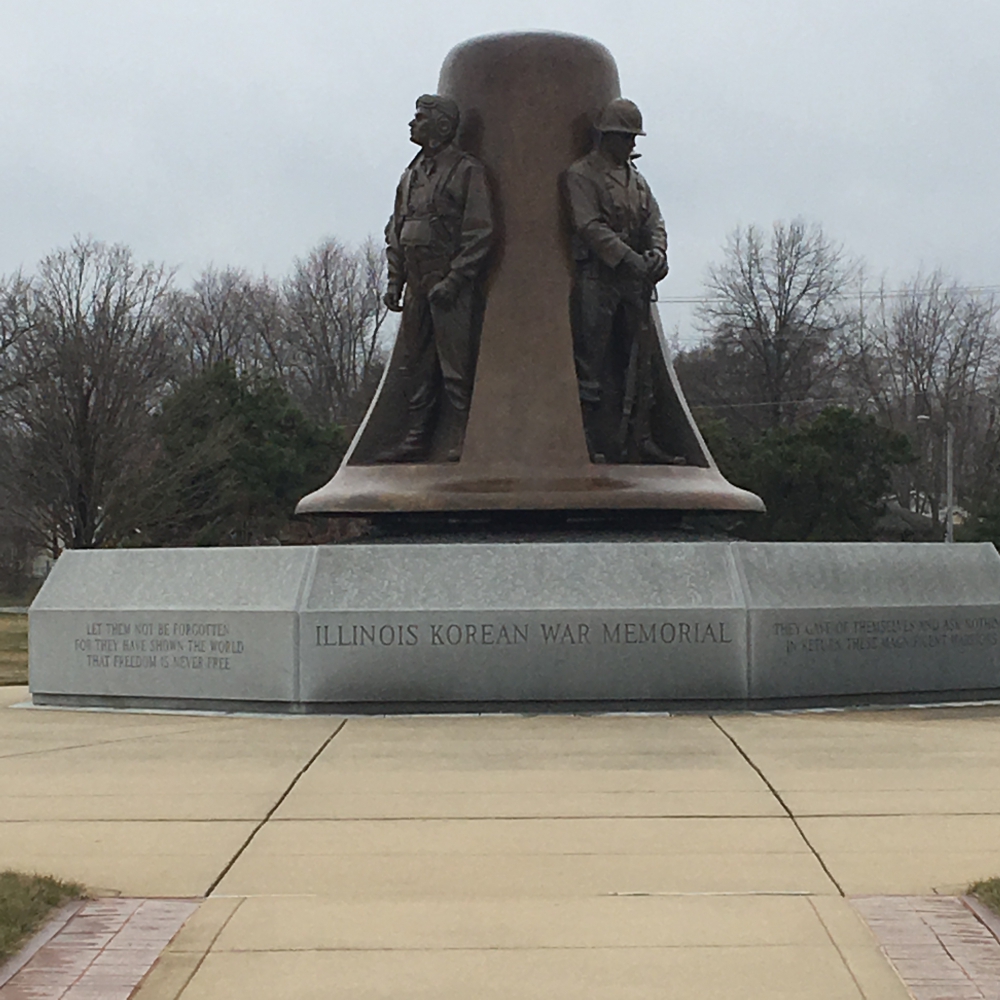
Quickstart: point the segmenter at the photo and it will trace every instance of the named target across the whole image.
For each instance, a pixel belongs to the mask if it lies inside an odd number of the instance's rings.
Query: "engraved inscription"
[[[490,623],[462,625],[451,623],[446,625],[434,624],[429,626],[431,645],[490,645],[509,646],[528,642],[528,627],[514,624],[509,626],[504,624],[496,625]]]
[[[923,649],[997,646],[1000,639],[1000,617],[952,615],[935,616],[876,618],[859,618],[855,616],[831,619],[819,618],[808,623],[780,622],[772,624],[772,635],[784,641],[784,650],[787,655],[851,652],[861,653],[899,649]]]
[[[733,641],[731,636],[727,635],[725,622],[690,622],[684,621],[643,624],[638,622],[617,623],[612,626],[603,623],[604,642],[631,644],[658,643],[663,645],[684,644],[729,644]]]
[[[85,658],[86,667],[102,669],[150,669],[227,671],[238,665],[246,652],[245,641],[232,635],[231,627],[225,623],[180,621],[174,620],[123,619],[94,621],[87,624],[83,635],[74,640],[74,649]]]
[[[655,620],[646,621],[617,620],[596,622],[562,621],[541,622],[509,621],[396,623],[358,622],[314,625],[314,642],[316,647],[360,648],[429,646],[434,647],[483,646],[507,647],[530,645],[572,647],[579,646],[652,644],[666,646],[716,644],[729,645],[734,641],[730,626],[721,621]]]

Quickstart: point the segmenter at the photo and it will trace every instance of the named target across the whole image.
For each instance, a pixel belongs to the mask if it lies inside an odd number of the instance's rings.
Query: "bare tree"
[[[862,308],[844,344],[848,364],[845,371],[856,392],[863,394],[884,424],[907,434],[915,444],[919,461],[897,473],[896,487],[902,507],[938,518],[944,490],[946,472],[945,451],[948,425],[954,427],[956,484],[959,498],[973,506],[1000,486],[1000,428],[996,419],[1000,394],[1000,339],[997,328],[998,305],[991,296],[974,295],[937,271],[929,276],[919,276],[897,293],[880,292],[871,308]]]
[[[26,338],[32,327],[31,284],[19,273],[9,277],[0,277],[0,416],[4,411],[4,405],[10,393],[15,389],[26,384],[31,378],[36,366],[30,353],[24,350]]]
[[[31,283],[19,274],[0,278],[0,589],[13,593],[21,593],[27,583],[30,561],[45,541],[34,529],[31,505],[27,504],[21,488],[18,457],[26,444],[24,435],[16,420],[13,406],[14,394],[30,385],[39,374],[42,361],[28,347],[27,340],[33,324]]]
[[[172,277],[163,266],[137,264],[128,248],[77,239],[69,249],[58,250],[43,260],[31,289],[30,328],[22,339],[23,350],[37,362],[32,378],[9,393],[9,455],[21,499],[37,530],[51,540],[52,547],[92,547],[114,539],[118,526],[108,523],[107,514],[129,471],[144,460],[148,449],[147,418],[165,389],[171,362],[170,342],[165,334],[162,307]]]
[[[266,277],[256,279],[241,269],[205,270],[194,282],[190,291],[171,292],[169,307],[172,332],[191,376],[202,373],[220,362],[232,362],[238,372],[278,377],[309,417],[324,423],[353,423],[361,417],[382,368],[381,335],[388,313],[382,299],[385,289],[385,266],[381,250],[372,240],[353,251],[330,239],[296,262],[292,275],[280,287]]]
[[[128,500],[147,479],[160,446],[152,430],[163,400],[187,377],[209,373],[221,362],[230,363],[238,374],[278,379],[298,406],[322,424],[356,422],[374,389],[382,366],[381,339],[386,318],[384,260],[373,241],[354,251],[329,240],[296,264],[292,277],[282,285],[240,270],[206,270],[187,292],[172,289],[172,275],[162,266],[137,263],[128,248],[80,239],[42,260],[34,277],[0,279],[0,554],[0,562],[20,562],[23,546],[6,549],[7,540],[28,541],[28,549],[46,546],[56,556],[61,548],[116,544],[129,537],[137,507]]]
[[[256,280],[243,269],[229,268],[222,270],[208,268],[196,278],[190,291],[173,291],[169,300],[169,314],[174,337],[186,362],[188,373],[194,376],[221,362],[233,362],[240,372],[281,374],[286,335],[284,317],[279,290],[266,276]]]
[[[855,270],[840,247],[832,243],[819,227],[796,220],[789,223],[775,222],[769,238],[754,225],[735,231],[728,240],[723,263],[709,267],[706,282],[707,298],[697,312],[706,341],[700,350],[680,364],[694,401],[728,412],[737,426],[760,429],[791,424],[804,413],[815,413],[826,405],[837,360],[831,346],[846,323],[844,295]]]
[[[383,300],[386,284],[385,265],[381,249],[371,239],[353,253],[333,239],[317,246],[306,258],[298,260],[284,290],[288,320],[291,390],[309,416],[323,422],[352,423],[359,419],[370,397],[382,363],[381,336],[388,312]]]

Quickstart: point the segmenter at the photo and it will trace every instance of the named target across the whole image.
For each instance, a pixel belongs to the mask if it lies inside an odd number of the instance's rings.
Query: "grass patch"
[[[16,615],[0,614],[0,685],[24,685],[28,683],[28,617],[24,615]]]
[[[53,909],[70,900],[85,897],[85,889],[79,884],[62,881],[49,876],[27,875],[11,871],[2,871],[0,875],[0,964],[13,956],[29,937],[40,928]]]
[[[975,882],[968,887],[968,894],[972,895],[995,913],[1000,914],[1000,876],[996,876],[989,879]]]

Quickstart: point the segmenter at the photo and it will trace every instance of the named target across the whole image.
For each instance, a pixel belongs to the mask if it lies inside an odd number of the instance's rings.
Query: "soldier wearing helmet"
[[[400,358],[408,412],[407,428],[395,446],[376,457],[375,461],[417,462],[427,458],[439,419],[445,419],[448,460],[459,460],[470,402],[481,313],[479,283],[493,240],[493,211],[483,163],[459,149],[455,141],[459,123],[459,109],[451,98],[426,94],[417,100],[415,116],[410,123],[410,139],[422,149],[407,167],[397,187],[394,210],[386,228],[388,287],[384,300],[390,309],[402,313],[395,354]]]
[[[656,284],[668,274],[667,236],[660,210],[646,181],[633,165],[635,138],[644,134],[641,113],[633,102],[620,98],[607,104],[596,123],[596,146],[567,170],[564,180],[570,220],[575,271],[571,305],[575,361],[588,446],[593,461],[639,461],[675,464],[683,460],[666,454],[654,439],[650,427],[653,387],[651,366],[654,334],[650,325],[650,302]]]

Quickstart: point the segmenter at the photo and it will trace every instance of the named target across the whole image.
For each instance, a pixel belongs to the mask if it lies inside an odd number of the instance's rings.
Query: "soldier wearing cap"
[[[677,464],[684,460],[662,452],[650,431],[650,412],[653,401],[650,302],[655,285],[668,274],[667,236],[660,211],[647,182],[633,165],[635,138],[643,134],[641,112],[633,102],[618,98],[605,107],[595,127],[599,138],[592,151],[569,167],[564,179],[571,225],[575,276],[571,301],[574,352],[585,431],[593,462],[633,460]],[[621,401],[625,412],[607,413],[612,400]]]
[[[426,94],[416,101],[416,112],[410,124],[410,139],[422,149],[407,167],[397,187],[394,210],[386,228],[388,274],[387,307],[402,313],[396,350],[401,362],[409,416],[405,436],[375,461],[421,461],[427,457],[439,416],[446,419],[449,432],[447,459],[459,460],[471,396],[480,320],[480,279],[494,238],[493,213],[485,170],[480,160],[460,150],[455,142],[459,121],[459,108],[450,98]]]

